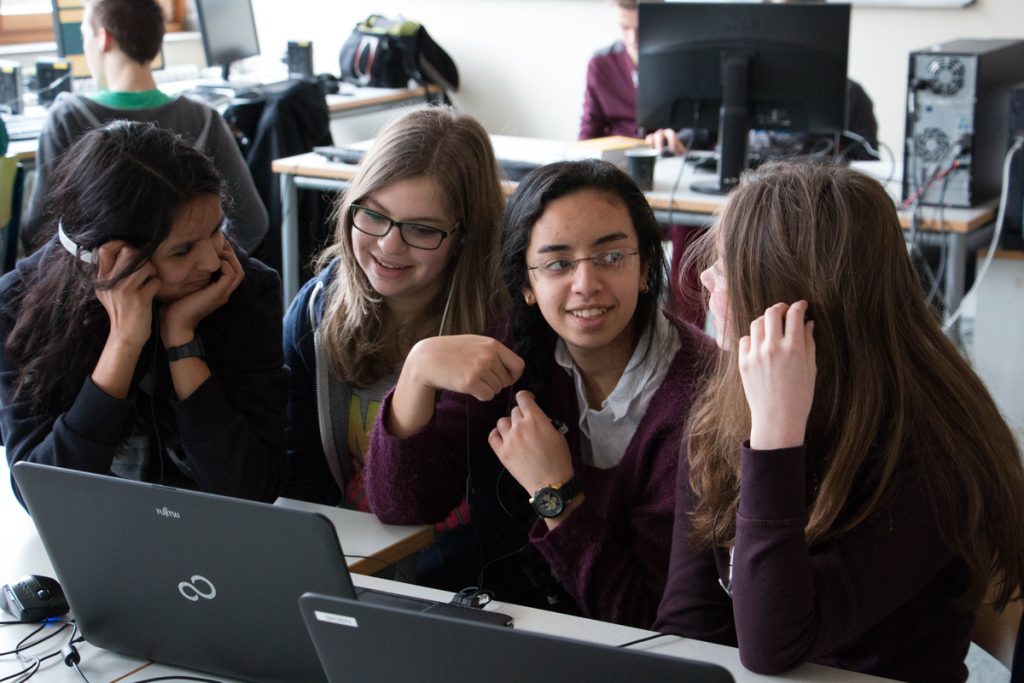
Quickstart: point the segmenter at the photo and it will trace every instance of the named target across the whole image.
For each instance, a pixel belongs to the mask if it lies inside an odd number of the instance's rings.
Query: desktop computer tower
[[[23,114],[22,83],[22,73],[20,63],[7,60],[0,60],[0,111],[9,112],[15,114]]]
[[[971,207],[998,196],[1001,190],[1003,160],[1008,148],[1009,95],[1014,86],[1021,82],[1024,62],[1024,40],[960,39],[912,52],[909,59],[908,87],[903,176],[903,200],[919,198],[922,204],[956,207]]]
[[[71,63],[65,60],[37,60],[36,66],[38,103],[47,107],[54,101],[59,93],[72,91],[72,70]]]
[[[1024,250],[1024,146],[1011,159],[1007,192],[1007,201],[1001,241],[1003,248]],[[1024,139],[1024,81],[1010,90],[1009,105],[1009,143],[1012,147],[1018,138]]]
[[[287,55],[286,60],[290,78],[302,78],[311,77],[313,73],[312,42],[307,41],[289,41],[287,47]]]

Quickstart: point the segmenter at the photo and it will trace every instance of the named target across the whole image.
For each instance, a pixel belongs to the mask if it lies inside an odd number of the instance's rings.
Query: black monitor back
[[[248,57],[259,55],[260,51],[253,12],[250,0],[196,0],[196,3],[206,59],[209,65],[222,67],[224,80],[227,80],[228,70],[231,63]]]
[[[716,128],[722,97],[721,55],[734,52],[750,54],[748,97],[753,106],[751,128],[807,132],[841,132],[845,126],[845,108],[850,5],[787,5],[735,3],[640,4],[638,109],[638,123],[646,129],[694,127],[695,111],[699,105],[699,128]]]

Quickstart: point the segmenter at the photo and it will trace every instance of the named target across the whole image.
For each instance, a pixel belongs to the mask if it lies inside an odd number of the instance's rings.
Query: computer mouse
[[[676,154],[672,148],[667,146],[662,148],[660,152],[660,158],[668,158],[676,156]]]
[[[39,575],[27,575],[0,588],[0,606],[18,621],[31,622],[62,616],[68,613],[69,606],[62,589],[55,579]]]

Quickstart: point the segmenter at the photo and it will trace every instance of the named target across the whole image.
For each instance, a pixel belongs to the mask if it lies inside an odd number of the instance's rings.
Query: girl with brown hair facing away
[[[963,681],[971,624],[990,584],[996,610],[1019,598],[1024,575],[1024,553],[1019,530],[1024,514],[1024,475],[1016,442],[984,386],[943,333],[926,303],[906,250],[893,202],[877,182],[855,171],[835,166],[772,164],[744,177],[700,247],[706,269],[702,274],[723,352],[718,370],[696,403],[686,457],[680,465],[672,561],[657,626],[659,630],[738,646],[743,665],[760,673],[778,673],[809,661],[908,681]]]

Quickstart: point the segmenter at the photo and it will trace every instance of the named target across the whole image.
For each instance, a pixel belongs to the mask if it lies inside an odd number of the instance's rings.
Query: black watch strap
[[[205,350],[200,338],[197,335],[193,340],[185,344],[173,347],[167,348],[165,352],[168,361],[171,362],[191,357],[205,358]]]

